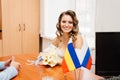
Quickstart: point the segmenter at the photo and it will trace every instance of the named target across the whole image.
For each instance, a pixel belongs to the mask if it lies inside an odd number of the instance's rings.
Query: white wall
[[[101,31],[120,31],[120,0],[97,0],[96,3],[97,1],[96,6],[96,25],[95,23],[96,27],[95,25],[95,31],[98,31],[96,32]]]

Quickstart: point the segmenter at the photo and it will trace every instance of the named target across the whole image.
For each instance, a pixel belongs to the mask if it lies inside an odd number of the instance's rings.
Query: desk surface
[[[21,63],[22,67],[22,69],[20,70],[18,75],[14,78],[11,80],[27,80],[25,79],[30,80],[49,80],[44,78],[46,77],[46,78],[48,77],[53,79],[51,80],[75,80],[75,72],[71,72],[65,73],[67,74],[63,74],[61,66],[59,65],[52,68],[48,66],[44,66],[40,65],[37,66],[33,64],[32,65],[28,65],[27,62],[27,60],[36,60],[36,59],[38,55],[39,54],[23,54],[19,55],[15,55],[15,60]],[[5,56],[7,57],[0,57],[0,61],[8,59],[10,56]],[[96,78],[94,79],[97,80],[100,78],[101,78],[101,77],[94,75],[92,76]],[[64,75],[65,75],[67,76],[65,77]]]

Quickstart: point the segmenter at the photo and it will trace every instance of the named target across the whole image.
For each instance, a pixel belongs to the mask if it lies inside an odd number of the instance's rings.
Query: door
[[[21,0],[1,0],[2,10],[2,28],[3,36],[2,34],[3,38],[3,52],[4,54],[3,55],[13,54],[15,53],[19,53],[17,54],[21,53],[21,46],[22,48],[21,43],[22,45],[21,40],[21,24],[20,26],[21,22]]]
[[[39,15],[40,15],[39,12],[40,11],[39,8],[39,0],[2,0],[2,19],[3,35],[3,55],[17,54],[26,53],[39,53],[39,23],[40,23],[39,18],[40,18]]]
[[[40,3],[39,1],[41,0],[21,0],[23,1],[22,4],[23,2],[22,11],[23,9],[22,13],[23,17],[22,17],[23,19],[22,20],[24,28],[23,31],[23,36],[22,40],[23,44],[23,53],[39,53],[39,29],[40,31],[39,27],[40,19],[39,21],[40,15],[39,17],[40,13]]]

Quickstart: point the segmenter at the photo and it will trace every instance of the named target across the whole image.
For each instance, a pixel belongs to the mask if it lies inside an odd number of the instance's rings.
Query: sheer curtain
[[[77,16],[79,20],[79,28],[81,33],[84,34],[87,39],[88,43],[89,46],[93,48],[95,47],[95,14],[96,0],[76,0],[76,6],[75,10],[77,14]]]

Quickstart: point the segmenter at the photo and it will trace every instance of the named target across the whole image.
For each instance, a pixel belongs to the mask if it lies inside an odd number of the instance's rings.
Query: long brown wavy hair
[[[57,30],[56,33],[56,34],[58,38],[62,36],[63,35],[63,31],[62,31],[60,23],[63,16],[63,15],[67,15],[71,16],[71,17],[73,21],[73,28],[71,32],[70,33],[70,38],[71,36],[73,40],[77,39],[74,37],[78,34],[79,30],[78,23],[79,23],[77,17],[76,18],[76,13],[75,12],[71,10],[67,10],[67,11],[61,13],[58,19],[58,21],[56,25]]]

